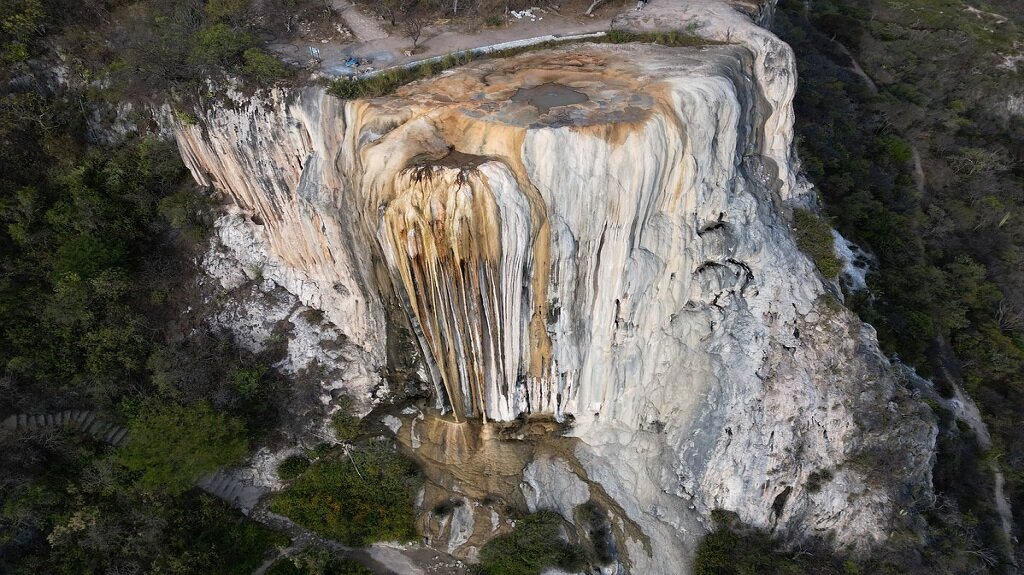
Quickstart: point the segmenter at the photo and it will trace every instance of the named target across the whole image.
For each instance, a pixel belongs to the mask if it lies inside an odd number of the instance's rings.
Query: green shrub
[[[84,234],[68,239],[56,251],[54,261],[54,269],[55,277],[59,277],[69,274],[74,274],[82,279],[86,279],[103,269],[117,266],[122,262],[125,255],[125,247],[115,238],[90,234]]]
[[[479,572],[483,575],[538,575],[547,568],[554,567],[573,572],[578,571],[584,567],[584,556],[582,548],[564,541],[562,537],[562,519],[558,514],[550,511],[541,511],[519,520],[512,532],[489,541],[480,551]]]
[[[615,44],[627,43],[632,41],[636,34],[625,30],[617,29],[612,29],[607,31],[605,37],[604,37],[607,42]]]
[[[358,80],[347,78],[340,78],[331,82],[328,88],[328,93],[343,100],[355,99],[361,97],[360,88],[360,84]]]
[[[271,509],[324,536],[352,546],[365,546],[378,541],[410,541],[416,536],[415,524],[414,499],[422,483],[422,478],[414,463],[396,452],[393,446],[385,442],[372,442],[367,445],[350,451],[349,455],[317,461],[300,477],[273,500]]]
[[[615,44],[636,43],[649,43],[672,47],[694,47],[721,43],[694,35],[700,23],[691,23],[685,31],[647,32],[635,32],[617,29],[609,30],[603,38],[595,39],[599,42]]]
[[[263,381],[268,371],[265,367],[258,365],[238,368],[232,375],[233,385],[234,389],[241,398],[247,400],[255,397],[261,394],[264,388]]]
[[[360,432],[360,419],[352,414],[353,400],[347,396],[341,396],[336,401],[338,405],[339,409],[332,417],[332,427],[337,440],[343,442],[350,442],[356,438]]]
[[[238,461],[244,457],[248,451],[245,425],[241,420],[214,412],[206,402],[188,406],[152,403],[142,407],[129,424],[129,442],[118,452],[118,461],[129,470],[138,473],[138,484],[145,489],[162,491],[171,494],[178,494],[190,488],[202,475]]]
[[[705,537],[698,546],[694,567],[694,575],[744,575],[751,574],[766,575],[786,573],[806,573],[791,556],[779,552],[778,545],[770,536],[762,532],[754,532],[742,534],[726,528],[720,528]]]
[[[289,71],[280,60],[258,48],[248,48],[243,54],[243,73],[261,82],[270,82],[288,77]]]
[[[215,21],[237,21],[243,18],[249,8],[250,0],[209,0],[205,8],[205,11],[209,17]]]
[[[588,557],[595,563],[602,565],[610,564],[615,558],[615,545],[613,532],[607,516],[607,512],[593,500],[591,500],[576,507],[574,511],[575,524],[579,528],[586,530],[587,536],[586,541]]]
[[[170,510],[168,520],[174,524],[170,531],[178,538],[172,545],[179,548],[176,554],[167,554],[163,560],[164,565],[154,565],[153,573],[216,573],[224,575],[248,575],[259,567],[268,551],[286,546],[288,542],[288,537],[249,520],[221,501],[206,495],[192,495],[179,504],[178,508]]]
[[[885,135],[877,138],[875,144],[878,148],[879,152],[879,156],[885,159],[895,166],[908,163],[912,160],[913,156],[912,148],[901,138],[893,135]]]
[[[286,458],[278,465],[277,470],[279,477],[286,481],[291,480],[299,476],[309,468],[310,462],[308,458],[302,455],[293,455]]]
[[[184,110],[178,109],[174,109],[174,115],[177,120],[186,125],[195,126],[199,124],[199,120],[197,116],[191,112]]]
[[[827,469],[820,469],[810,474],[806,485],[807,492],[816,493],[833,478],[833,473]]]
[[[243,53],[257,45],[257,40],[249,34],[238,32],[225,24],[216,24],[199,30],[196,34],[194,45],[191,52],[191,57],[197,64],[216,65],[231,67],[238,63]]]
[[[322,310],[313,308],[304,309],[300,314],[300,316],[312,325],[320,325],[325,322],[326,316]]]
[[[210,198],[201,194],[192,188],[183,187],[176,192],[161,199],[159,203],[159,211],[172,227],[193,242],[197,243],[206,238],[213,226],[213,203]]]
[[[831,233],[831,229],[827,222],[809,210],[798,209],[794,211],[794,220],[797,245],[814,261],[822,275],[829,279],[837,277],[842,268],[834,252],[834,239]]]

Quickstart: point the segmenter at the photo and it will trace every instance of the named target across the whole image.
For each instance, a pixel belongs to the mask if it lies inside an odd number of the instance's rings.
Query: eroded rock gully
[[[447,551],[468,556],[503,524],[486,493],[500,491],[503,503],[556,509],[572,522],[576,505],[594,498],[609,512],[622,567],[633,573],[677,573],[684,570],[714,508],[733,510],[746,522],[797,536],[826,535],[861,548],[886,537],[894,515],[917,498],[928,498],[935,428],[926,408],[896,383],[870,329],[832,301],[810,261],[795,248],[784,211],[808,192],[793,173],[791,105],[796,73],[789,48],[728,6],[707,2],[701,33],[731,43],[697,48],[581,44],[478,62],[402,88],[392,97],[343,103],[317,87],[278,91],[208,110],[197,126],[176,126],[181,152],[197,181],[221,189],[264,239],[272,262],[264,274],[328,316],[358,349],[367,375],[352,382],[353,393],[367,393],[386,362],[389,305],[403,308],[417,340],[423,375],[433,386],[434,415],[407,413],[392,426],[403,442],[431,466],[436,501],[459,493],[465,500],[442,527],[426,503],[423,523]],[[560,423],[525,450],[507,444],[525,440],[493,434],[522,415]],[[562,86],[572,98],[539,107],[516,92],[548,84]],[[682,18],[668,8],[632,23],[639,29]],[[496,476],[473,467],[489,460],[509,467]],[[811,473],[831,471],[831,481],[808,489]]]

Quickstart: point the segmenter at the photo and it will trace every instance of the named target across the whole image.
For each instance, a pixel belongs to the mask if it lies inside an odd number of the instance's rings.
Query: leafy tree
[[[45,29],[47,14],[39,0],[11,0],[0,5],[0,61],[10,65],[20,65],[31,57],[30,43]]]
[[[289,74],[289,70],[275,57],[258,48],[249,48],[243,52],[243,60],[244,62],[242,70],[245,75],[264,83],[286,78]]]
[[[191,55],[192,60],[200,64],[221,66],[227,68],[232,68],[240,63],[243,53],[255,46],[257,42],[255,38],[248,34],[236,31],[226,24],[215,24],[198,31]]]
[[[250,0],[209,0],[205,8],[205,12],[210,18],[216,22],[228,22],[236,25],[240,23],[248,11],[250,6]]]
[[[118,461],[128,469],[138,474],[138,484],[145,489],[162,491],[173,495],[181,493],[192,486],[202,475],[238,461],[244,457],[248,450],[244,423],[239,419],[216,413],[204,402],[189,406],[151,403],[143,407],[129,423],[129,441],[118,454]]]
[[[310,462],[308,458],[302,455],[293,455],[284,459],[277,467],[277,471],[280,478],[287,481],[295,478],[299,476],[309,468]]]

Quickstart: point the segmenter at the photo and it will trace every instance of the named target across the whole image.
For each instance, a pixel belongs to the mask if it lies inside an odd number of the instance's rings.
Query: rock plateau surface
[[[343,102],[316,86],[275,91],[208,108],[197,125],[178,124],[175,137],[195,179],[224,193],[262,241],[268,262],[263,274],[329,317],[356,350],[361,374],[350,382],[353,393],[368,394],[387,363],[394,309],[403,312],[436,408],[453,425],[471,424],[473,438],[459,465],[468,465],[493,426],[522,417],[556,421],[567,442],[512,463],[522,504],[557,510],[574,522],[576,506],[596,498],[604,502],[615,530],[616,568],[628,573],[684,572],[713,509],[733,510],[746,522],[798,538],[819,535],[862,549],[886,537],[894,516],[915,498],[929,497],[935,428],[926,408],[900,385],[877,345],[873,331],[841,306],[792,238],[787,211],[811,192],[797,177],[792,148],[792,99],[797,79],[789,47],[726,4],[699,2],[650,8],[621,22],[636,29],[681,28],[697,17],[701,34],[718,42],[695,48],[582,43],[477,62],[401,88],[394,96]],[[477,545],[502,526],[492,509],[468,496],[468,505],[447,519],[445,550],[471,557]],[[415,418],[392,424],[414,449],[437,434],[416,436]],[[486,492],[465,476],[445,486],[452,493]]]

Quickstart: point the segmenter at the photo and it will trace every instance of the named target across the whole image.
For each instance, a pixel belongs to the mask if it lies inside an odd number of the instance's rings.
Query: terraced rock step
[[[39,414],[19,414],[8,416],[0,425],[9,430],[29,430],[65,426],[76,430],[83,431],[95,439],[113,446],[120,446],[127,440],[128,428],[109,421],[92,411],[72,410],[65,410],[57,413]]]

